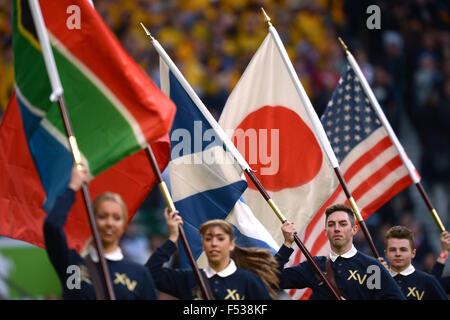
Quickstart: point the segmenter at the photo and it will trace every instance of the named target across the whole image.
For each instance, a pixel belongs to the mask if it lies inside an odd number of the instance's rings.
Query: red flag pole
[[[191,249],[184,231],[184,229],[180,224],[179,228],[180,238],[182,242],[184,248],[186,252],[191,266],[193,270],[200,288],[205,300],[215,300],[214,296],[208,282],[205,278],[202,272],[197,265]],[[150,145],[147,145],[146,149],[146,153],[152,168],[157,180],[159,188],[164,198],[166,205],[171,212],[176,210],[174,203],[167,187],[163,179],[155,157]]]
[[[37,0],[29,0],[31,11],[38,36],[42,49],[45,63],[53,91],[50,100],[54,101],[58,101],[59,106],[69,144],[74,161],[78,168],[82,163],[81,156],[72,127],[67,110],[62,88],[54,59],[51,49],[45,25],[40,7]],[[82,191],[84,202],[86,208],[96,250],[98,255],[104,283],[109,300],[115,300],[115,296],[107,264],[104,257],[103,248],[97,226],[93,208],[87,184],[83,182],[82,187]],[[96,288],[96,290],[103,290],[103,288]]]

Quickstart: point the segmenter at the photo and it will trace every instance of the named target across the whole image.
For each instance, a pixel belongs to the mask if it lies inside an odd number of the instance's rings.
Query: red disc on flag
[[[316,176],[321,168],[323,157],[321,149],[312,131],[296,112],[286,107],[280,106],[264,106],[248,115],[239,125],[236,129],[233,136],[233,142],[253,170],[265,189],[272,191],[278,191],[283,189],[296,187],[306,184]],[[253,183],[249,181],[249,188],[256,189]]]

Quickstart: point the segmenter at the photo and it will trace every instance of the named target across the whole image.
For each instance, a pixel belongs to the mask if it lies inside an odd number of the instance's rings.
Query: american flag
[[[346,71],[339,81],[338,85],[321,118],[321,122],[340,165],[341,170],[348,187],[353,196],[364,219],[374,212],[393,197],[411,184],[412,180],[386,130],[380,121],[353,70],[349,65]],[[329,255],[329,244],[324,232],[324,212],[327,207],[336,203],[348,203],[345,195],[340,185],[316,214],[305,229],[303,235],[303,242],[313,256]],[[309,295],[311,290],[290,290],[289,294],[295,299],[306,299]],[[305,260],[299,249],[292,256],[287,266],[294,265]]]

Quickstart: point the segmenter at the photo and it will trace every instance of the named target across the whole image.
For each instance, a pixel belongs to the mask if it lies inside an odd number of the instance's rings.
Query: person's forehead
[[[406,247],[410,248],[410,241],[407,239],[393,238],[389,238],[387,241],[387,247],[389,248],[393,248],[393,247],[397,248]]]
[[[332,213],[328,216],[328,221],[341,221],[346,220],[344,221],[349,221],[349,217],[347,212],[343,211],[336,211]]]
[[[205,235],[213,235],[218,236],[216,235],[221,235],[225,234],[224,230],[221,227],[217,226],[211,226],[213,227],[209,227],[205,232]]]
[[[106,199],[108,200],[103,200],[98,206],[98,211],[101,212],[122,212],[122,207],[116,202],[112,200]]]

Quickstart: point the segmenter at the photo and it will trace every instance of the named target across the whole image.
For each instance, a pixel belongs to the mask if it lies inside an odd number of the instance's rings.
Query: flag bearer
[[[353,244],[353,238],[358,230],[352,210],[344,205],[338,204],[325,209],[325,233],[328,238],[331,250],[329,256],[317,256],[313,258],[321,270],[325,272],[331,283],[338,291],[342,298],[349,300],[370,300],[405,299],[400,288],[380,262],[376,259],[356,250]],[[281,226],[285,241],[276,255],[280,265],[280,288],[284,289],[297,288],[311,288],[313,293],[310,299],[317,300],[334,298],[316,273],[309,261],[303,262],[293,267],[283,268],[293,251],[291,246],[294,241],[295,227],[292,222],[286,222]]]
[[[87,182],[88,176],[86,168],[79,170],[75,165],[72,170],[71,180],[67,188],[56,200],[54,206],[47,216],[44,222],[44,236],[47,253],[51,262],[55,269],[60,280],[64,299],[74,299],[79,300],[99,298],[96,294],[93,284],[95,275],[89,273],[87,266],[87,259],[89,255],[93,264],[93,270],[97,270],[97,277],[100,273],[100,268],[98,256],[92,245],[88,245],[81,255],[75,250],[69,248],[63,228],[66,222],[67,215],[75,200],[75,192],[80,189],[83,182]],[[97,197],[93,205],[97,224],[111,278],[116,299],[130,300],[139,299],[157,299],[156,291],[152,277],[146,268],[125,258],[118,244],[121,237],[125,230],[127,222],[127,210],[125,204],[119,195],[112,193],[104,193]]]
[[[268,250],[257,248],[242,248],[235,245],[233,226],[221,218],[204,222],[199,228],[199,232],[202,237],[202,245],[209,264],[203,269],[216,300],[264,300],[269,299],[276,294],[277,281],[277,262]],[[190,270],[168,268],[163,266],[177,249],[177,242],[179,235],[179,226],[183,222],[177,211],[170,212],[166,209],[164,214],[169,230],[169,239],[153,253],[146,265],[154,277],[157,289],[183,300],[202,298],[197,283],[194,272]]]
[[[412,264],[412,260],[415,256],[416,252],[414,241],[414,236],[412,231],[406,227],[402,226],[394,226],[387,231],[385,238],[385,254],[390,266],[390,270],[386,263],[385,265],[399,285],[408,300],[447,300],[447,296],[443,288],[435,277],[427,273],[415,269]]]

